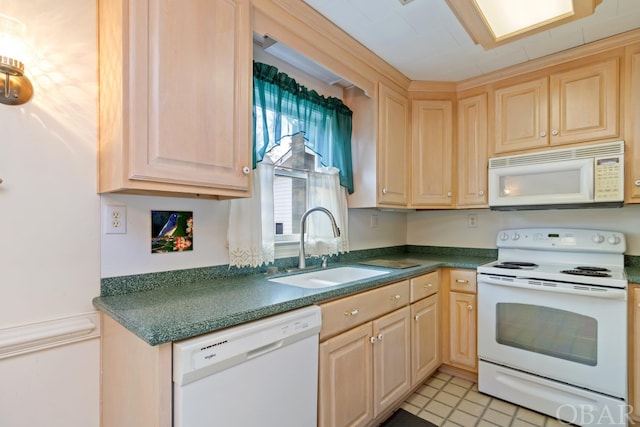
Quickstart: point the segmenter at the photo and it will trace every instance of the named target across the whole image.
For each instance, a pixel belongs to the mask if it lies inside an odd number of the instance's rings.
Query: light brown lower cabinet
[[[102,332],[101,337],[101,427],[172,427],[172,343],[150,346],[124,327],[103,313],[101,317]]]
[[[476,295],[457,292],[450,292],[449,314],[450,324],[450,347],[449,360],[452,365],[460,365],[461,367],[476,371],[477,367],[476,361],[477,357],[476,344]]]
[[[440,353],[439,270],[411,279],[333,301],[321,305],[323,312],[323,328],[320,334],[319,375],[319,427],[343,427],[370,426],[387,413],[410,392],[437,369],[441,361]]]
[[[440,336],[441,332],[440,311],[440,299],[438,295],[440,287],[440,270],[410,279],[411,291],[411,355],[411,367],[412,387],[419,385],[441,365],[441,340]]]
[[[365,426],[407,392],[411,386],[410,369],[410,339],[409,306],[400,309],[329,339],[320,344],[319,409],[319,426],[328,427]]]
[[[366,426],[409,391],[411,386],[410,323],[410,311],[409,307],[410,293],[409,281],[406,280],[321,304],[323,324],[320,334],[318,424],[322,427],[347,427]]]
[[[411,373],[412,381],[412,386],[422,383],[425,379],[437,369],[441,362],[439,339],[440,332],[439,309],[439,302],[438,295],[436,294],[411,305],[411,315],[412,323],[411,327],[412,367]]]
[[[472,379],[477,373],[477,322],[476,271],[465,269],[445,269],[443,275],[443,312],[442,316],[444,332],[443,337],[443,363],[463,371],[463,373],[470,374]]]

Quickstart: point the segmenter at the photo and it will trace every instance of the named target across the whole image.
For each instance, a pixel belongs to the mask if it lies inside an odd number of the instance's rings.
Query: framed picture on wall
[[[193,237],[194,233],[193,220],[193,212],[189,211],[157,211],[151,210],[151,253],[158,253],[193,251]]]

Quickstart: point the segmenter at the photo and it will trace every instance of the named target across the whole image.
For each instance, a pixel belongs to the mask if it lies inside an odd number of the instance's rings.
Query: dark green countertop
[[[391,271],[386,275],[321,289],[306,289],[267,281],[271,277],[252,269],[241,269],[227,275],[227,268],[208,268],[103,279],[101,295],[93,300],[94,306],[108,315],[149,344],[154,345],[180,340],[347,295],[423,274],[441,267],[449,267],[474,269],[478,266],[495,260],[497,253],[492,250],[428,247],[396,247],[382,250],[369,250],[353,253],[349,256],[342,256],[338,262],[330,262],[329,268],[358,265],[363,261],[374,259],[404,260],[408,259],[419,262],[421,266],[402,269],[378,268]],[[640,284],[640,257],[625,257],[625,270],[629,283]]]
[[[633,266],[633,267],[629,266],[625,267],[625,272],[627,276],[627,279],[630,284],[640,284],[640,267]]]
[[[398,260],[410,259],[419,262],[420,266],[400,269],[366,266],[392,271],[385,275],[322,289],[306,289],[267,281],[274,276],[262,274],[249,274],[235,277],[213,278],[201,278],[176,285],[116,295],[103,295],[93,300],[94,306],[111,317],[150,345],[156,345],[187,338],[335,298],[380,286],[429,272],[441,267],[467,268],[471,269],[496,259],[490,257],[462,255],[408,254],[386,256],[382,258]],[[357,260],[348,262],[331,262],[329,268],[359,265]]]

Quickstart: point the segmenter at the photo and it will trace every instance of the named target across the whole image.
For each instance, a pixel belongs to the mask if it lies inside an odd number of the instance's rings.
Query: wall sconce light
[[[25,103],[30,100],[33,94],[33,87],[29,79],[24,73],[23,54],[24,56],[23,41],[26,30],[26,26],[21,22],[16,19],[0,13],[0,103],[10,105],[19,105]]]

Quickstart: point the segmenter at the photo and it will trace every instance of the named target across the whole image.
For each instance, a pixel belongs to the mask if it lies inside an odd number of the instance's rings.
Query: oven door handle
[[[556,292],[576,295],[580,295],[595,298],[601,298],[619,300],[626,300],[627,294],[626,289],[609,288],[587,285],[564,283],[541,280],[537,279],[513,278],[507,278],[488,276],[478,276],[478,282],[479,288],[483,284],[494,285],[535,290],[543,292]]]

